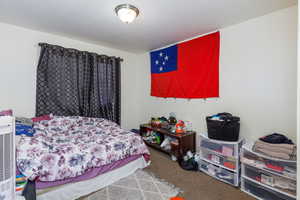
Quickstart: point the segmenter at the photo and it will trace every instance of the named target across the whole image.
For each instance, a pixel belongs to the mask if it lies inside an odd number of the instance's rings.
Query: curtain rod
[[[67,48],[59,45],[55,45],[46,43],[44,43],[41,42],[37,44],[40,46],[46,45],[53,46],[54,46],[70,50],[73,50],[81,52],[93,53],[98,55],[101,56],[106,56],[110,58],[115,58],[120,60],[121,63],[122,61],[123,63],[124,59],[120,57],[111,56],[103,55],[99,55],[99,54],[94,52],[84,51],[78,50],[74,48]]]

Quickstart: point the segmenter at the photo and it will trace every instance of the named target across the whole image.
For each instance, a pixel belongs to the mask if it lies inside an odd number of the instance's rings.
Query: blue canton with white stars
[[[163,49],[158,50],[150,53],[151,61],[151,73],[162,73],[169,72],[177,70],[177,45],[176,45]]]

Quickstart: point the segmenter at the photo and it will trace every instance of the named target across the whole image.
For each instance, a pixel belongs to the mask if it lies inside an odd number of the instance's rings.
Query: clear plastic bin
[[[296,194],[296,180],[293,180],[267,172],[268,171],[258,169],[250,166],[246,166],[245,164],[243,171],[243,176],[247,176],[246,177],[258,182],[259,182],[263,185],[274,187],[275,189],[279,190],[284,193],[295,196]]]
[[[264,186],[251,181],[246,179],[242,179],[242,190],[251,195],[256,197],[257,199],[270,200],[295,200],[296,198],[291,197],[275,191],[268,188]]]
[[[199,169],[207,174],[216,178],[224,182],[232,185],[237,186],[239,185],[238,180],[238,175],[228,170],[224,169],[221,168],[217,166],[207,162],[203,160],[201,160],[199,164]]]
[[[216,154],[215,152],[204,149],[202,149],[201,154],[201,158],[209,162],[211,162],[215,164],[220,165],[224,168],[232,171],[236,170],[238,167],[236,162],[236,158],[228,156],[224,156],[219,154]]]
[[[217,140],[213,140],[208,138],[206,134],[202,134],[200,140],[200,148],[206,150],[206,151],[210,151],[223,156],[233,157],[237,158],[239,155],[239,150],[243,144],[243,140],[241,138],[239,141],[235,142],[229,142]]]
[[[273,174],[284,177],[296,180],[296,162],[287,160],[272,158],[266,155],[260,154],[252,151],[252,150],[251,146],[244,146],[242,151],[241,162],[246,165],[255,167],[259,169],[263,169]]]

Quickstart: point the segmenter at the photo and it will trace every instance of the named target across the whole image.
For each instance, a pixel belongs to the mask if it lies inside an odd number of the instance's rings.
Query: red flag
[[[204,98],[219,97],[219,62],[220,40],[220,32],[214,33],[185,42],[163,49],[155,51],[150,53],[151,59],[151,96],[163,97],[186,98]]]

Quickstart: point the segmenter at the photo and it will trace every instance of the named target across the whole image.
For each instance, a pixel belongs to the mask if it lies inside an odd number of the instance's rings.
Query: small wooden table
[[[149,142],[149,141],[144,140],[144,141],[147,145],[165,153],[174,155],[178,158],[176,159],[181,159],[186,153],[186,152],[190,150],[190,151],[195,152],[196,150],[196,132],[192,131],[190,131],[183,133],[179,135],[171,132],[170,130],[161,128],[153,127],[149,124],[141,124],[140,127],[140,133],[142,136],[150,130],[158,133],[162,135],[177,139],[178,141],[178,148],[176,152],[170,151],[164,150],[166,149],[161,148],[159,144]]]

